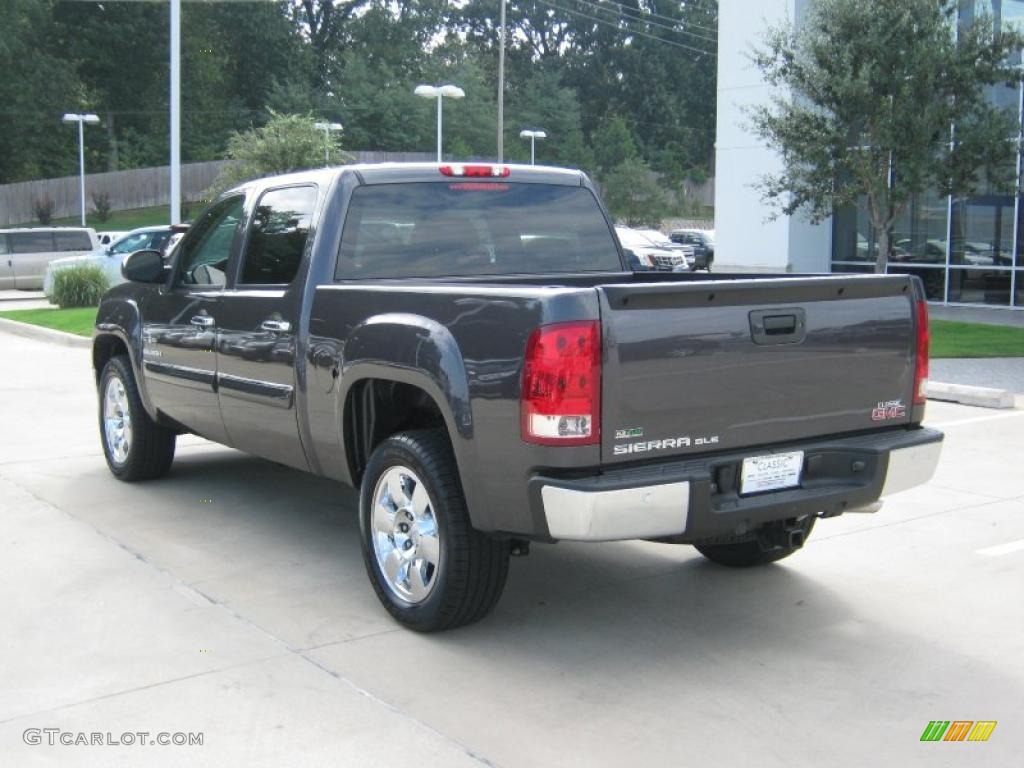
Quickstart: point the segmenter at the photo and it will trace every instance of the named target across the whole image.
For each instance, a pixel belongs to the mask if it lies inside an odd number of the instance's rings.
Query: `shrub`
[[[106,222],[109,220],[112,208],[111,200],[109,194],[105,192],[94,192],[91,196],[95,213],[100,222]]]
[[[40,199],[33,199],[32,204],[33,210],[36,218],[41,225],[46,226],[51,223],[55,209],[55,203],[53,199],[45,198]]]
[[[63,268],[56,271],[54,277],[52,302],[61,308],[98,306],[101,298],[109,287],[108,279],[99,266],[83,264]]]

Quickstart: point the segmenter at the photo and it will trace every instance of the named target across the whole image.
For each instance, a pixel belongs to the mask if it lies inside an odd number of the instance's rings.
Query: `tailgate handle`
[[[767,335],[790,334],[796,331],[797,319],[795,315],[766,315],[763,319],[764,328]]]
[[[797,343],[804,339],[806,332],[806,324],[805,313],[802,308],[783,308],[767,310],[757,310],[750,312],[751,339],[757,344],[763,345]]]

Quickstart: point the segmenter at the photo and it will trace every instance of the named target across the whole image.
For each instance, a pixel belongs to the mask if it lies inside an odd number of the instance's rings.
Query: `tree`
[[[879,244],[876,271],[885,272],[895,223],[914,195],[932,189],[941,194],[970,195],[983,183],[1006,187],[1018,129],[1015,112],[993,104],[986,87],[1006,84],[1015,87],[1022,77],[1010,60],[1024,42],[1017,30],[995,28],[991,17],[962,18],[957,30],[956,1],[944,0],[816,0],[800,29],[786,24],[769,29],[753,58],[768,83],[788,93],[750,111],[752,129],[781,154],[782,171],[762,177],[758,185],[764,199],[788,216],[800,211],[815,223],[830,217],[835,209],[865,201]]]
[[[623,118],[615,116],[601,122],[600,126],[594,131],[591,140],[597,168],[602,171],[608,172],[637,157],[638,153],[633,133]]]
[[[658,227],[669,212],[670,204],[666,192],[659,184],[654,174],[646,164],[636,159],[628,159],[602,178],[603,197],[612,214],[617,221],[623,221],[629,226],[647,226]]]
[[[233,134],[228,140],[227,155],[231,161],[218,176],[212,188],[212,192],[219,192],[244,181],[265,176],[318,167],[324,165],[325,141],[329,148],[332,162],[339,163],[347,160],[337,133],[331,132],[326,137],[323,131],[315,127],[315,117],[299,115],[281,115],[271,112],[271,118],[264,126]]]

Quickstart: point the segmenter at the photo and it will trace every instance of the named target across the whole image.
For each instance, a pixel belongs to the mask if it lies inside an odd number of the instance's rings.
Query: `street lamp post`
[[[323,131],[324,135],[325,167],[329,165],[329,135],[331,131],[341,131],[343,127],[340,123],[334,122],[317,122],[313,124],[315,128]]]
[[[170,51],[169,71],[170,75],[169,112],[169,134],[170,146],[169,150],[170,175],[169,184],[170,206],[170,224],[175,225],[181,223],[181,149],[180,145],[181,125],[181,95],[180,91],[181,57],[180,53],[181,39],[181,0],[170,0],[170,34],[169,47]]]
[[[519,137],[525,139],[529,137],[531,149],[531,165],[535,165],[535,142],[538,138],[542,140],[547,138],[546,132],[540,130],[533,130],[525,129],[520,132]]]
[[[454,85],[449,84],[441,86],[419,85],[414,90],[415,95],[431,99],[436,98],[437,102],[437,162],[442,162],[442,126],[443,98],[461,99],[466,95],[462,89]]]
[[[98,116],[90,113],[86,114],[70,113],[66,113],[63,117],[63,122],[68,123],[78,123],[79,145],[80,187],[80,200],[81,224],[84,228],[86,222],[85,184],[84,179],[85,174],[84,163],[84,124],[97,124],[101,121]]]

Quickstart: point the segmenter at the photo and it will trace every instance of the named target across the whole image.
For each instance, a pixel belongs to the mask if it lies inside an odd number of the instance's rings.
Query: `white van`
[[[42,286],[47,267],[51,260],[68,256],[90,253],[100,245],[97,236],[93,228],[55,227],[42,228],[0,229],[0,289],[39,290]]]

